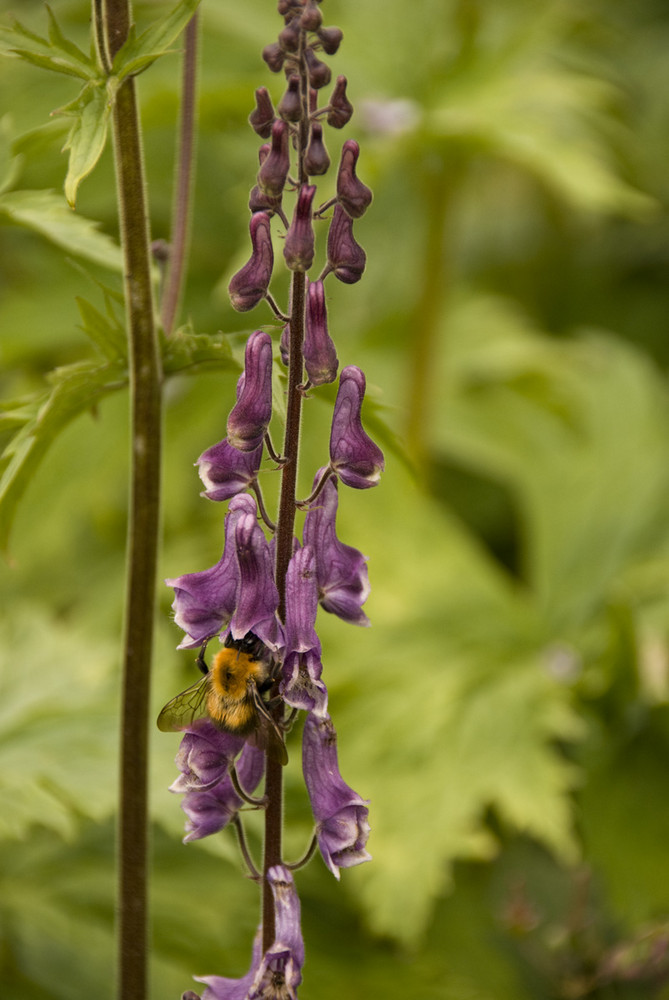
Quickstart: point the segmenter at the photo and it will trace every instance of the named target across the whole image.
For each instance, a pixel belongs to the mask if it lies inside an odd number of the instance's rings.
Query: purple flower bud
[[[284,249],[284,255],[287,265],[291,270],[300,271],[306,271],[310,268],[313,261],[315,241],[311,218],[312,205],[316,190],[316,186],[302,185],[300,189],[292,221],[285,238]]]
[[[369,625],[369,620],[362,609],[370,590],[366,559],[358,550],[341,542],[336,536],[336,519],[338,503],[338,493],[336,480],[330,478],[306,515],[303,532],[303,545],[313,548],[316,556],[316,575],[320,605],[327,611],[350,623],[363,626]],[[314,481],[314,488],[326,470],[320,469]]]
[[[199,475],[206,488],[202,495],[213,501],[224,501],[245,490],[255,481],[260,467],[263,451],[262,444],[249,453],[235,448],[225,439],[205,451],[197,461]]]
[[[259,928],[254,941],[251,965],[248,973],[240,979],[213,976],[195,977],[197,981],[207,984],[202,1000],[296,1000],[296,991],[302,979],[301,970],[304,963],[304,947],[300,924],[300,905],[292,874],[286,866],[279,865],[268,868],[267,879],[273,892],[275,920],[275,940],[266,953],[262,955],[262,934]]]
[[[287,368],[289,364],[290,346],[290,324],[286,324],[283,328],[280,339],[279,349],[282,362]]]
[[[300,22],[303,29],[309,31],[317,31],[320,27],[322,23],[322,15],[317,3],[312,0],[307,0]]]
[[[355,240],[352,233],[353,221],[341,205],[336,204],[334,210],[328,233],[327,249],[328,265],[338,279],[344,283],[351,284],[360,280],[366,264],[366,253]]]
[[[288,79],[288,85],[277,107],[277,112],[284,121],[293,122],[299,121],[302,112],[300,90],[300,78],[296,75],[291,75]]]
[[[348,366],[341,372],[331,428],[330,443],[330,466],[347,486],[362,489],[376,485],[384,468],[384,460],[382,452],[363,430],[361,419],[361,411],[366,385],[365,377],[362,371],[355,366]]]
[[[292,17],[278,36],[278,43],[282,50],[287,53],[295,53],[299,50],[301,26],[299,17]]]
[[[315,630],[315,625],[318,603],[315,569],[315,557],[313,549],[309,546],[298,550],[291,558],[286,575],[286,642],[280,690],[285,701],[292,707],[315,712],[320,718],[327,712],[327,691],[322,681],[321,645]]]
[[[228,773],[231,765],[245,744],[244,739],[220,730],[206,717],[186,731],[175,759],[177,767],[181,773],[170,787],[170,791],[177,793],[207,790],[222,781]]]
[[[331,79],[331,70],[325,63],[319,60],[312,48],[307,48],[304,55],[308,73],[310,86],[316,90],[328,85]]]
[[[271,146],[269,155],[265,158],[260,167],[257,177],[258,186],[268,195],[272,197],[280,197],[282,193],[290,167],[289,143],[289,126],[282,120],[277,120],[272,127],[271,134]]]
[[[337,51],[343,38],[343,33],[339,27],[327,27],[325,28],[320,28],[317,33],[318,38],[322,46],[324,52],[329,55],[334,55]]]
[[[181,804],[183,810],[187,817],[185,843],[201,839],[224,829],[235,816],[244,803],[235,790],[227,770],[221,780],[209,787],[187,791]],[[236,766],[238,779],[243,789],[249,794],[253,793],[260,781],[264,772],[265,752],[246,743],[243,748]],[[171,790],[182,791],[172,786]]]
[[[302,756],[304,776],[316,825],[316,830],[319,849],[325,862],[337,879],[341,876],[338,869],[351,867],[371,859],[366,847],[369,831],[367,802],[354,792],[341,778],[338,766],[335,729],[328,715],[321,720],[310,712],[304,724]]]
[[[240,494],[232,499],[225,520],[225,544],[222,557],[215,566],[203,571],[186,574],[180,577],[165,580],[166,584],[174,588],[175,598],[172,607],[175,613],[175,622],[187,635],[177,648],[194,648],[226,628],[234,612],[239,581],[239,572],[235,542],[235,524],[244,513],[254,513],[256,509],[255,500],[246,494]]]
[[[340,164],[337,179],[337,198],[349,216],[355,219],[363,215],[372,200],[372,191],[358,179],[356,173],[356,166],[359,155],[359,144],[354,140],[348,140],[343,144]]]
[[[239,569],[239,584],[235,610],[230,623],[230,631],[234,639],[241,639],[251,630],[269,649],[276,650],[283,644],[283,631],[277,616],[279,597],[273,574],[273,564],[268,543],[262,530],[258,524],[254,501],[254,512],[241,515],[235,523],[235,547]]]
[[[245,366],[241,388],[238,392],[238,399],[228,418],[227,427],[228,442],[235,448],[245,452],[255,451],[263,442],[272,414],[272,341],[268,334],[256,330],[248,339],[245,352]]]
[[[273,264],[273,251],[271,238],[270,217],[266,212],[256,212],[250,219],[250,231],[252,246],[251,260],[231,278],[228,289],[232,305],[238,312],[248,311],[258,304],[266,295],[272,274]]]
[[[329,105],[330,109],[327,116],[327,121],[330,126],[336,128],[341,128],[345,126],[353,115],[353,108],[346,95],[347,79],[343,75],[337,77],[336,85],[330,98]]]
[[[248,120],[255,132],[263,138],[269,138],[275,117],[272,102],[268,92],[264,86],[255,90],[256,106],[250,115]]]
[[[262,52],[262,57],[271,71],[277,73],[282,69],[285,57],[285,54],[278,42],[267,45]]]
[[[304,362],[310,382],[315,386],[333,382],[336,377],[338,362],[335,345],[328,333],[324,288],[323,281],[310,282],[308,287],[306,309],[306,332],[304,344]]]
[[[311,128],[311,135],[304,162],[305,169],[309,175],[322,175],[326,173],[330,165],[330,159],[323,141],[323,129],[321,124],[317,122],[313,122]]]

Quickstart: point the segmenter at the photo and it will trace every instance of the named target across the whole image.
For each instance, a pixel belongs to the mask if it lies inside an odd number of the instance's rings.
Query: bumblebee
[[[215,655],[210,671],[204,660],[204,646],[196,662],[205,675],[168,702],[158,716],[157,725],[161,731],[180,731],[192,725],[196,720],[208,717],[219,730],[244,738],[247,742],[264,750],[283,764],[287,763],[287,754],[281,728],[271,715],[267,704],[262,697],[274,684],[272,666],[263,655],[266,651],[262,642],[251,631],[239,641],[229,637],[224,647]]]

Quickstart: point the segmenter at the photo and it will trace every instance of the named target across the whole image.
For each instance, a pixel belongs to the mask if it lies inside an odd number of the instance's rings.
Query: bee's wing
[[[210,676],[208,674],[198,679],[195,683],[173,698],[164,707],[157,718],[157,725],[160,730],[166,732],[183,730],[192,724],[195,720],[205,717],[207,713],[207,698]]]
[[[284,766],[288,763],[288,756],[282,732],[276,721],[272,717],[254,682],[249,684],[255,708],[257,709],[258,726],[253,735],[247,740],[265,751]]]

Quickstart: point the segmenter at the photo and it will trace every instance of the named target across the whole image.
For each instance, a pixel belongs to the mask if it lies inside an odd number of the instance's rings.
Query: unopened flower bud
[[[345,142],[342,149],[341,159],[337,179],[337,194],[338,200],[349,216],[355,219],[363,215],[372,200],[372,191],[359,180],[356,174],[356,166],[359,155],[359,144],[354,140],[350,139]]]
[[[292,221],[285,238],[284,249],[284,257],[289,268],[295,271],[306,271],[310,268],[313,261],[315,240],[311,217],[312,205],[316,190],[316,186],[303,185],[300,189]]]
[[[278,0],[277,5],[277,9],[279,14],[284,17],[294,14],[300,10],[302,6],[301,0]]]
[[[322,15],[317,3],[312,0],[307,0],[305,7],[300,20],[301,26],[304,30],[311,31],[316,31],[321,27],[322,21]]]
[[[262,52],[262,57],[271,72],[278,73],[282,69],[285,58],[285,54],[278,42],[267,45]]]
[[[250,115],[248,120],[255,132],[263,138],[269,138],[275,117],[272,102],[268,92],[264,86],[255,90],[256,103],[256,107]]]
[[[294,53],[298,51],[299,47],[301,30],[299,17],[292,17],[278,36],[278,43],[282,50],[287,53]]]
[[[305,169],[309,175],[322,175],[326,173],[330,165],[330,159],[323,141],[323,130],[322,125],[318,122],[313,122],[311,128],[311,135],[304,162]]]
[[[288,86],[277,107],[277,111],[281,118],[287,121],[294,122],[299,121],[301,114],[300,79],[298,75],[291,75],[288,80]]]
[[[306,332],[304,344],[304,363],[310,382],[315,386],[329,383],[335,380],[338,366],[338,362],[335,345],[328,333],[324,286],[322,281],[310,282],[308,287],[306,309]]]
[[[317,36],[322,46],[324,52],[329,55],[334,55],[337,51],[343,38],[343,33],[339,27],[327,27],[318,29]]]
[[[328,234],[327,249],[328,265],[338,279],[344,283],[351,284],[360,280],[366,264],[366,253],[355,240],[352,233],[353,222],[342,206],[337,204],[334,210]]]
[[[274,197],[281,196],[290,167],[289,146],[289,132],[288,125],[282,120],[277,120],[272,127],[271,134],[271,146],[270,153],[262,163],[257,176],[258,185],[267,194]]]
[[[317,57],[312,48],[307,48],[305,52],[305,59],[307,67],[310,86],[317,90],[329,84],[331,79],[331,71],[329,67]]]
[[[246,452],[255,450],[263,441],[272,415],[272,341],[268,334],[256,330],[248,339],[245,354],[245,366],[237,401],[228,418],[227,427],[228,441],[233,447]]]
[[[248,311],[260,302],[266,295],[273,269],[273,253],[269,215],[265,212],[256,212],[250,219],[250,231],[252,246],[252,256],[244,267],[234,275],[230,282],[228,289],[232,305],[238,311]]]
[[[338,391],[335,403],[330,438],[330,466],[344,484],[359,489],[365,489],[376,485],[384,468],[383,453],[364,431],[361,419],[361,411],[366,385],[365,375],[358,367],[350,365],[344,368],[340,376]]]
[[[339,76],[329,102],[330,109],[327,116],[327,121],[330,126],[336,128],[341,128],[348,123],[353,113],[353,108],[346,95],[347,80],[345,76]]]

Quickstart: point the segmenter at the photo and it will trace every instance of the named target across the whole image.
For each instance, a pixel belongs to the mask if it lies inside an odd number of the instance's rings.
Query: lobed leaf
[[[144,69],[158,58],[170,51],[170,46],[181,33],[194,14],[199,4],[199,0],[181,0],[170,13],[154,23],[137,37],[132,29],[128,39],[116,55],[112,67],[112,72],[120,81]]]

